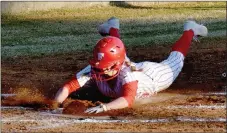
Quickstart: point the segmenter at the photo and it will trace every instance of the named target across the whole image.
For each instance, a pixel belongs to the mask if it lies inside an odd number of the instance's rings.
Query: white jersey
[[[138,86],[136,95],[136,99],[139,98],[143,98],[144,94],[146,94],[146,96],[150,96],[157,92],[158,92],[167,88],[170,86],[179,74],[183,66],[183,62],[184,58],[183,54],[181,52],[173,51],[172,51],[169,57],[165,60],[159,63],[152,62],[146,61],[138,63],[131,62],[134,67],[135,65],[136,71],[132,71],[130,66],[128,66],[124,64],[121,69],[118,76],[117,77],[117,81],[115,86],[112,90],[109,86],[106,81],[95,81],[99,89],[104,95],[115,98],[120,97],[122,92],[122,86],[133,81],[138,81]],[[88,66],[78,73],[77,74],[77,79],[81,87],[88,82],[91,78],[90,74],[91,68],[90,64]]]

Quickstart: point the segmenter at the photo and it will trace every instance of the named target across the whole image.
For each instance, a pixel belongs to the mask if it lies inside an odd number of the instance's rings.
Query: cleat
[[[186,21],[186,23],[184,25],[184,31],[193,30],[194,34],[193,40],[194,38],[195,41],[199,41],[198,38],[200,36],[207,36],[208,32],[207,27],[204,26],[195,22],[196,21]]]
[[[111,18],[106,21],[106,22],[102,24],[98,27],[98,31],[102,36],[109,35],[109,31],[111,27],[112,28],[119,29],[119,19],[114,17],[111,17]]]

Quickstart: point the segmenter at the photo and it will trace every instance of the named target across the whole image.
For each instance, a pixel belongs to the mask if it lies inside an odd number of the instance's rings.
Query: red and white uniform
[[[160,63],[150,62],[147,61],[138,63],[131,63],[136,67],[137,71],[132,71],[130,66],[128,66],[124,64],[118,76],[117,77],[117,81],[115,86],[112,90],[107,83],[107,81],[95,81],[99,89],[104,95],[115,98],[123,96],[122,95],[122,88],[125,84],[129,84],[133,82],[138,82],[137,86],[134,87],[137,88],[133,91],[136,91],[136,98],[141,98],[145,96],[151,95],[163,89],[165,89],[169,87],[176,78],[181,70],[183,66],[183,63],[184,57],[182,53],[176,51],[172,51],[168,59]],[[82,86],[86,84],[91,78],[90,76],[91,66],[89,65],[77,74],[76,77],[80,86]]]
[[[121,69],[116,82],[115,87],[111,89],[107,83],[107,81],[94,81],[97,85],[100,92],[106,96],[114,98],[123,97],[128,101],[129,106],[133,104],[134,99],[138,99],[151,96],[153,94],[169,87],[173,82],[179,74],[182,69],[183,65],[184,58],[189,48],[192,39],[194,35],[193,30],[188,30],[190,31],[185,31],[181,38],[172,46],[172,51],[167,59],[159,63],[147,61],[137,63],[131,62],[136,67],[136,71],[132,71],[130,66],[124,64]],[[86,84],[92,81],[90,71],[91,73],[91,67],[89,64],[88,66],[78,73],[77,73],[75,78],[66,84],[65,84],[64,88],[69,89],[69,93],[75,91]]]

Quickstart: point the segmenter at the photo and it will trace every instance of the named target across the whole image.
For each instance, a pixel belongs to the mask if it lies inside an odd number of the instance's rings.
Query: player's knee
[[[184,62],[182,61],[180,61],[179,66],[178,66],[180,71],[181,71],[184,65]]]

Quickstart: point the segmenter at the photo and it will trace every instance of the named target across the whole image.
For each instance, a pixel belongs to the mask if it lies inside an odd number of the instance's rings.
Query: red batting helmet
[[[124,62],[126,54],[126,51],[123,43],[120,39],[116,37],[108,36],[109,37],[105,37],[98,41],[93,51],[93,57],[89,62],[89,63],[91,66],[91,77],[95,79],[101,81],[113,79],[115,77],[119,74],[119,71]],[[111,70],[117,70],[117,74],[111,77],[105,77],[104,70],[104,69],[108,69],[107,68]]]

